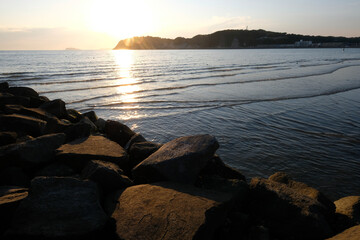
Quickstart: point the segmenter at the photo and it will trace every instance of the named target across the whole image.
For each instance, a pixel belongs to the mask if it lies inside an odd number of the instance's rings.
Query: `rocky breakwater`
[[[72,109],[68,109],[62,100],[49,100],[32,89],[24,87],[11,87],[6,83],[0,83],[0,239],[188,239],[328,239],[360,239],[360,196],[352,196],[337,200],[335,204],[317,190],[303,183],[295,181],[285,173],[276,173],[267,179],[254,177],[249,183],[239,171],[226,165],[216,153],[219,144],[214,136],[206,135],[180,137],[162,145],[149,141],[120,122],[98,118],[94,112],[81,113]]]

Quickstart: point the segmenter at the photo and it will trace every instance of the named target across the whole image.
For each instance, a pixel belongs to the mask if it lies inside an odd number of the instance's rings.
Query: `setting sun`
[[[95,31],[108,34],[113,37],[120,39],[129,38],[135,36],[145,35],[153,29],[153,22],[151,8],[143,1],[128,1],[106,0],[94,0],[91,10],[90,17],[90,28]]]

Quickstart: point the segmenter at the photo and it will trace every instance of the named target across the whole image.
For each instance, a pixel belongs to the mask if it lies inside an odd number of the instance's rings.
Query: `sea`
[[[0,51],[0,81],[8,81],[11,86],[28,86],[51,99],[62,98],[67,104],[67,108],[85,112],[94,110],[100,118],[120,121],[141,134],[148,140],[163,143],[178,137],[199,134],[210,134],[215,136],[220,144],[217,154],[229,165],[241,171],[249,181],[254,177],[267,177],[282,170],[297,180],[319,189],[332,200],[349,195],[360,195],[360,48],[332,49],[255,49],[225,50],[157,50],[47,51]]]

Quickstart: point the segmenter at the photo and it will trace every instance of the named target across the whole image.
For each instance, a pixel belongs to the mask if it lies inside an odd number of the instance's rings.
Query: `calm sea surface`
[[[218,153],[228,164],[241,170],[248,179],[255,176],[267,177],[277,171],[289,172],[296,180],[302,181],[323,191],[334,200],[344,195],[360,195],[360,49],[276,49],[264,50],[193,50],[97,51],[0,51],[0,81],[7,81],[13,86],[29,86],[51,99],[60,98],[67,102],[67,107],[83,111],[95,110],[99,117],[121,121],[150,140],[164,143],[179,136],[207,133],[215,135],[220,143]]]

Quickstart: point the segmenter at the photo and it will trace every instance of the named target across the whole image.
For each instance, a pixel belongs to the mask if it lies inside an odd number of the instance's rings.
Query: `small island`
[[[261,30],[224,30],[205,35],[197,35],[192,38],[188,38],[178,37],[174,39],[170,39],[150,36],[129,38],[120,41],[113,50],[124,49],[232,49],[255,48],[308,48],[312,47],[323,48],[335,48],[356,47],[360,47],[360,37],[353,38],[326,36],[311,36],[307,35],[291,34],[280,32],[273,32],[260,29]]]

